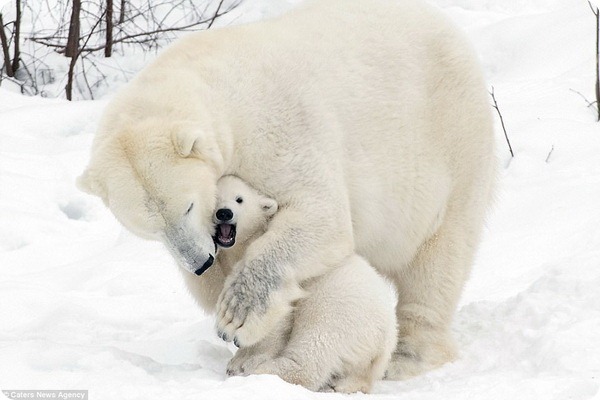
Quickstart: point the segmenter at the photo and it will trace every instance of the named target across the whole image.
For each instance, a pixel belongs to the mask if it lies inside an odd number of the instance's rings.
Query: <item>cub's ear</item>
[[[80,190],[86,193],[100,197],[105,201],[106,201],[107,194],[104,185],[100,183],[99,179],[95,175],[93,171],[88,168],[84,172],[83,174],[76,179],[76,187]]]
[[[193,155],[192,153],[194,152],[198,154],[202,146],[203,139],[204,137],[203,133],[197,130],[188,130],[185,129],[176,131],[173,135],[173,144],[176,152],[181,156],[185,158]]]
[[[278,204],[277,203],[274,199],[268,198],[262,198],[260,202],[260,205],[262,209],[268,216],[272,216],[273,215],[277,212],[278,208]]]

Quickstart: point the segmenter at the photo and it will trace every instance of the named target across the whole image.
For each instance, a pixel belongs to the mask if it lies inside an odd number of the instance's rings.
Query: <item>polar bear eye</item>
[[[184,215],[188,215],[191,211],[194,205],[194,203],[191,203]]]
[[[243,202],[243,201],[242,197],[238,197],[237,196],[236,201],[238,204],[242,204]]]

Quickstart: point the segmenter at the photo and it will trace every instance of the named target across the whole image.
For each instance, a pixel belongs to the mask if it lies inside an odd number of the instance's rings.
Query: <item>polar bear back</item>
[[[340,203],[340,214],[351,211],[356,250],[380,270],[410,262],[420,245],[437,230],[449,204],[458,201],[470,202],[472,196],[481,197],[481,203],[488,203],[492,160],[488,159],[493,147],[489,109],[481,74],[473,51],[461,33],[438,11],[416,0],[388,1],[325,0],[311,2],[284,16],[259,23],[189,35],[169,48],[153,65],[141,72],[124,95],[112,104],[115,110],[127,110],[131,119],[137,113],[157,115],[196,115],[208,134],[223,126],[236,137],[234,147],[230,149],[219,131],[218,145],[233,155],[224,173],[237,175],[284,205],[304,195],[306,185],[297,177],[326,173],[339,176],[339,190],[347,193],[348,203]],[[278,174],[293,160],[298,173]],[[112,112],[107,112],[106,125],[117,123]],[[160,107],[148,99],[161,98]],[[480,221],[479,215],[472,215],[473,221]],[[204,114],[207,103],[212,112]]]

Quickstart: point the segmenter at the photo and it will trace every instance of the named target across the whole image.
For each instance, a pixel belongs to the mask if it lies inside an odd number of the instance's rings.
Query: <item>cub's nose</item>
[[[220,221],[225,222],[230,221],[233,217],[233,212],[229,209],[223,208],[216,211],[216,218]]]

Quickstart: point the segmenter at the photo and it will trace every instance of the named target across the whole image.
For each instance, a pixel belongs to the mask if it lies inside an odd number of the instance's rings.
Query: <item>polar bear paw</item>
[[[263,277],[255,277],[247,270],[243,270],[228,282],[227,281],[219,299],[217,309],[217,321],[216,325],[219,336],[226,341],[231,341],[242,347],[252,346],[261,340],[280,322],[291,312],[293,302],[302,296],[302,290],[296,285],[285,285],[276,290],[274,283]]]
[[[389,380],[403,380],[414,377],[441,366],[446,363],[451,362],[456,359],[456,352],[453,340],[446,334],[436,334],[422,330],[428,335],[415,335],[411,337],[404,337],[400,339],[389,363],[384,379]]]

